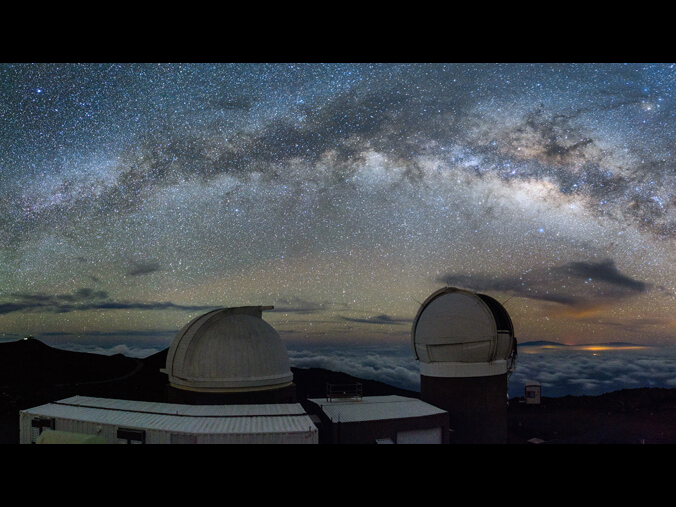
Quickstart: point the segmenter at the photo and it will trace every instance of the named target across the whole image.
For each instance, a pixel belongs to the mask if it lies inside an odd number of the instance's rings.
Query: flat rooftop
[[[358,398],[333,398],[329,400],[325,398],[314,398],[308,400],[320,407],[326,416],[333,422],[354,422],[411,418],[448,413],[434,406],[415,398],[411,398],[395,395],[387,396],[374,396]]]

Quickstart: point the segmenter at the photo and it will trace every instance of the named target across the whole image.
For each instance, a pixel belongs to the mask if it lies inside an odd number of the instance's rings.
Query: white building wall
[[[432,428],[415,430],[401,431],[397,432],[396,439],[397,444],[443,444],[442,429],[441,427]]]
[[[144,444],[196,443],[213,444],[241,443],[246,444],[314,444],[318,443],[318,431],[308,414],[295,412],[295,408],[283,406],[256,407],[252,408],[244,407],[239,415],[209,416],[172,414],[167,412],[169,405],[155,406],[153,412],[133,411],[127,412],[118,408],[109,411],[101,406],[107,404],[105,399],[91,399],[91,406],[61,404],[57,403],[44,405],[20,412],[20,444],[31,444],[37,437],[37,432],[33,431],[32,424],[33,419],[53,419],[55,430],[101,436],[109,443],[122,443],[118,437],[118,429],[143,431]],[[199,407],[184,407],[193,414],[199,411]],[[213,412],[219,407],[206,407],[205,410]],[[78,403],[86,403],[87,399],[78,399]],[[111,407],[119,400],[110,400]],[[271,415],[265,416],[264,410],[269,410]],[[226,413],[232,407],[222,407]],[[169,406],[180,410],[180,406]]]

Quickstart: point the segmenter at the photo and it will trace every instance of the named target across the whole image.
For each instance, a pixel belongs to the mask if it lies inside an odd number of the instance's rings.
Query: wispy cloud
[[[616,301],[631,297],[647,291],[649,287],[645,282],[627,276],[618,269],[613,259],[605,259],[598,262],[590,262],[578,261],[543,269],[532,269],[518,275],[492,277],[484,275],[472,275],[449,273],[438,277],[436,281],[452,286],[457,286],[477,291],[502,292],[512,296],[556,303],[566,306],[570,311],[586,313],[604,307]]]
[[[352,322],[375,325],[410,325],[412,321],[411,319],[407,319],[395,318],[385,314],[382,314],[374,316],[359,318],[340,316],[341,319]]]
[[[647,285],[643,282],[632,278],[620,272],[612,259],[606,259],[597,263],[589,262],[571,262],[558,269],[563,273],[585,280],[592,281],[596,279],[616,287],[634,292],[643,292],[647,289]]]
[[[274,309],[270,310],[271,312],[284,313],[311,314],[321,312],[332,306],[332,304],[328,302],[319,302],[311,301],[300,298],[283,298],[275,300]]]
[[[87,288],[82,288],[72,293],[51,295],[47,294],[16,293],[12,294],[14,301],[0,302],[0,314],[6,314],[16,312],[67,313],[76,311],[130,309],[141,310],[170,310],[203,311],[217,308],[216,306],[198,305],[183,305],[170,302],[117,301],[110,298],[106,291],[97,291]]]
[[[159,262],[155,261],[148,261],[146,262],[132,262],[132,266],[127,270],[126,274],[130,276],[138,276],[150,274],[157,271],[160,271],[161,267]]]

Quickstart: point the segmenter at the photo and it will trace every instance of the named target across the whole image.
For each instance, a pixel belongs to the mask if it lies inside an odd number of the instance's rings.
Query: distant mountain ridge
[[[548,346],[567,347],[568,345],[550,341],[542,340],[538,340],[534,341],[530,341],[521,343],[521,342],[517,343],[518,347],[541,346]]]
[[[103,382],[124,377],[133,373],[139,368],[139,361],[119,354],[110,356],[65,350],[54,348],[36,339],[31,338],[0,344],[0,387],[8,388],[12,387],[24,391],[33,391],[53,386]]]
[[[573,345],[564,344],[556,342],[544,340],[536,340],[521,343],[517,343],[519,347],[540,346],[567,347],[589,347],[593,346],[614,347],[643,347],[646,345],[641,345],[629,342],[615,342],[593,343],[581,343]]]

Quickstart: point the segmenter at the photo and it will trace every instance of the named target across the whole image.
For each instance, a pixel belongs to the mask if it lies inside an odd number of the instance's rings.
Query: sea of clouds
[[[543,396],[552,397],[589,395],[593,396],[618,390],[645,387],[676,388],[676,347],[670,346],[661,347],[595,348],[568,346],[557,347],[521,346],[519,350],[516,366],[508,381],[508,394],[510,398],[523,397],[526,382],[535,380],[541,383]],[[292,366],[303,368],[316,367],[345,372],[356,377],[377,380],[399,387],[416,391],[420,390],[419,365],[413,358],[410,346],[370,347],[337,347],[326,347],[289,349],[289,355]]]
[[[509,379],[509,396],[523,396],[525,381],[536,380],[541,382],[543,396],[556,397],[568,395],[598,395],[618,390],[647,387],[652,388],[676,388],[676,346],[655,347],[607,348],[579,347],[572,346],[551,348],[543,347],[519,347],[519,354],[516,369]]]
[[[662,388],[676,388],[676,346],[631,347],[537,346],[520,344],[515,369],[508,379],[508,397],[513,398],[524,396],[525,383],[534,380],[541,383],[543,397],[598,395],[619,390],[645,387]],[[419,363],[414,360],[410,344],[378,345],[326,345],[286,344],[292,368],[319,368],[346,373],[355,377],[380,381],[394,386],[415,391],[420,391],[420,376]],[[120,353],[129,357],[144,358],[168,348],[168,343],[155,347],[145,343],[111,343],[94,345],[77,342],[50,343],[44,340],[47,344],[66,350],[111,355]]]

